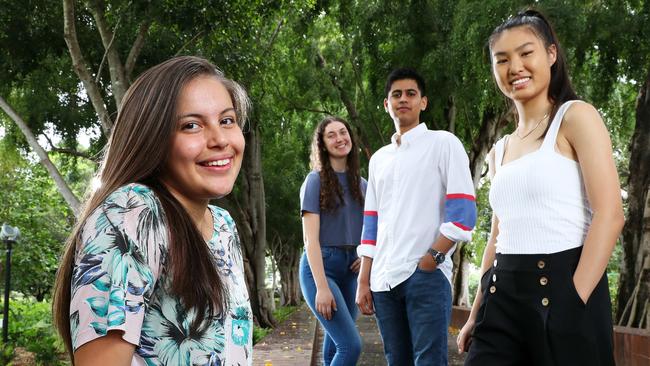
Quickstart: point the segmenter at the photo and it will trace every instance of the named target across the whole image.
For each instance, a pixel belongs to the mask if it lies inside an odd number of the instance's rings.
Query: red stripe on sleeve
[[[378,216],[378,215],[377,211],[365,211],[362,213],[366,216]]]
[[[448,194],[446,195],[446,199],[467,199],[473,201],[475,201],[475,197],[471,195],[459,193],[454,193],[456,194]]]
[[[361,244],[363,244],[374,245],[372,246],[376,245],[376,240],[369,240],[363,239],[365,240],[361,240]]]
[[[465,231],[470,231],[473,230],[469,227],[462,224],[458,222],[453,222],[454,225]]]

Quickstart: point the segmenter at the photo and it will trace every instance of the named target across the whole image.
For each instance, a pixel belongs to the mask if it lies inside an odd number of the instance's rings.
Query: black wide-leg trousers
[[[477,316],[471,344],[465,365],[476,366],[498,365],[503,366],[526,365],[587,366],[614,365],[611,306],[607,278],[604,274],[586,304],[580,299],[573,282],[573,276],[579,260],[582,247],[551,254],[519,255],[496,255],[494,266],[481,277],[483,297]]]

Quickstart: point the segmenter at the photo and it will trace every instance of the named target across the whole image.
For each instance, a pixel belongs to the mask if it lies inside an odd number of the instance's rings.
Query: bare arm
[[[584,103],[575,103],[567,112],[560,132],[573,149],[579,162],[589,202],[593,213],[592,221],[585,239],[583,250],[573,278],[577,292],[585,303],[588,299],[605,271],[618,237],[624,224],[624,217],[621,200],[619,180],[612,154],[612,148],[608,132],[599,114],[592,105]]]
[[[438,251],[446,254],[455,244],[455,242],[440,234],[436,241],[433,243],[432,248]],[[427,253],[419,260],[418,267],[426,271],[432,271],[437,268],[437,264],[431,255]]]
[[[100,366],[131,365],[132,360],[135,348],[135,345],[129,343],[122,339],[122,332],[118,330],[110,331],[106,335],[91,341],[78,348],[74,353],[74,364],[77,366],[87,366],[85,365]]]
[[[304,212],[302,220],[303,224],[303,237],[309,265],[314,278],[317,290],[315,305],[317,311],[327,319],[331,319],[332,311],[336,309],[336,304],[328,284],[324,269],[319,238],[320,226],[320,216],[314,213]]]
[[[363,315],[370,315],[374,314],[374,309],[369,282],[373,259],[366,256],[361,256],[361,269],[358,278],[358,282],[356,298],[356,303]]]

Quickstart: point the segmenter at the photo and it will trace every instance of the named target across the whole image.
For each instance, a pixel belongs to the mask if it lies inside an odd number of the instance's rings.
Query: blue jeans
[[[451,287],[447,279],[440,270],[429,272],[418,269],[405,281],[388,291],[372,292],[377,323],[384,343],[384,351],[389,366],[415,365],[419,366],[430,365],[447,365],[447,333],[451,315]]]
[[[302,293],[308,305],[317,318],[324,329],[323,354],[325,366],[331,365],[335,366],[356,365],[361,352],[361,339],[355,324],[356,317],[358,313],[355,298],[357,283],[357,275],[348,268],[357,259],[356,250],[347,250],[336,247],[321,247],[324,268],[329,287],[336,303],[337,311],[333,312],[331,320],[327,320],[315,310],[316,285],[305,252],[301,258],[299,270],[299,277]]]

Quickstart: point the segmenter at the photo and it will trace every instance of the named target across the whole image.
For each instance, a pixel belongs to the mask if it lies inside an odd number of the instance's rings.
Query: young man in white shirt
[[[362,313],[368,315],[375,314],[384,345],[384,352],[389,365],[447,365],[447,330],[451,315],[451,257],[457,241],[469,241],[476,221],[476,206],[468,158],[461,142],[450,132],[429,130],[418,118],[427,105],[424,79],[412,69],[397,69],[390,74],[386,84],[384,106],[394,122],[396,131],[390,144],[379,149],[370,159],[368,184],[364,212],[364,224],[361,244],[357,250],[362,262],[358,283],[356,301]]]

